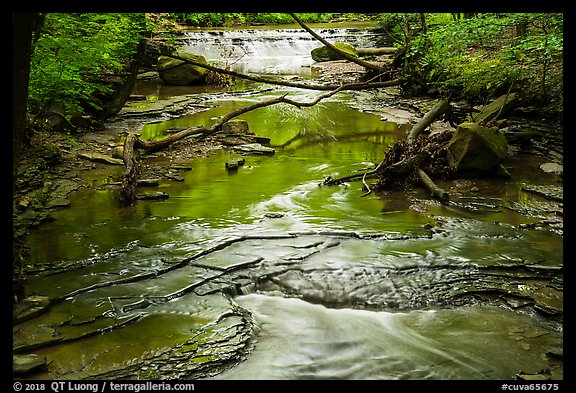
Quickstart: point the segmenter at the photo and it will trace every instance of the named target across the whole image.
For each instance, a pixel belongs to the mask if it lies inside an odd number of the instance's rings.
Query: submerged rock
[[[45,296],[29,296],[19,303],[14,306],[13,311],[13,323],[19,323],[34,318],[42,314],[47,311],[50,305],[50,299]]]

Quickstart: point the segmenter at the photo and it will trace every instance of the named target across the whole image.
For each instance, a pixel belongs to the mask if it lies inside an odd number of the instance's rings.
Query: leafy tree
[[[42,31],[36,42],[31,62],[30,85],[29,98],[35,112],[40,116],[57,108],[68,114],[96,113],[102,109],[104,99],[109,98],[117,84],[126,76],[126,66],[136,53],[137,46],[146,31],[150,29],[144,14],[95,14],[57,13],[46,14]]]
[[[562,82],[562,64],[563,42],[562,14],[532,14],[485,14],[467,15],[465,19],[449,18],[438,24],[431,24],[426,32],[417,36],[405,46],[406,51],[405,72],[407,83],[405,87],[413,92],[427,91],[432,85],[445,95],[452,93],[468,98],[472,101],[483,101],[495,95],[501,94],[511,89],[522,90],[524,99],[545,102],[551,101],[561,106]]]

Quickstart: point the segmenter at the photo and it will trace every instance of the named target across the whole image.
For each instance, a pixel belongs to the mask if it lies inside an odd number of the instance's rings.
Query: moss
[[[318,62],[343,59],[339,54],[325,46],[324,46],[313,49],[311,52],[312,59]],[[342,42],[339,42],[334,44],[335,47],[343,52],[344,52],[355,57],[359,57],[358,56],[356,49],[350,44]]]

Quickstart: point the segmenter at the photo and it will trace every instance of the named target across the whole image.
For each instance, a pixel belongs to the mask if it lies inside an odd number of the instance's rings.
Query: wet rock
[[[563,172],[563,165],[555,163],[549,162],[550,163],[545,163],[541,165],[540,166],[540,170],[541,168],[544,172],[551,173],[562,174]]]
[[[563,186],[543,185],[525,185],[521,187],[523,191],[527,191],[544,197],[547,199],[554,200],[559,202],[563,201]]]
[[[155,179],[138,179],[137,184],[137,186],[142,187],[154,187],[159,186],[159,179],[153,178]]]
[[[275,149],[268,147],[262,145],[258,143],[252,143],[250,144],[244,144],[233,147],[233,150],[242,153],[254,155],[275,155]]]
[[[123,155],[124,147],[122,146],[117,146],[112,149],[111,154],[113,158],[119,159],[123,160]]]
[[[563,348],[561,347],[553,347],[547,352],[546,353],[547,356],[557,359],[562,360],[563,358]]]
[[[47,208],[57,208],[66,207],[70,205],[72,203],[67,198],[57,197],[59,198],[54,198],[47,202],[45,206]]]
[[[19,303],[14,306],[13,311],[13,322],[17,324],[22,322],[36,317],[42,314],[47,311],[50,305],[50,299],[45,296],[29,296]]]
[[[314,48],[311,52],[312,60],[319,62],[325,61],[336,60],[343,58],[337,53],[325,46],[320,47]],[[333,44],[336,48],[342,51],[355,57],[358,57],[358,54],[355,48],[351,44],[340,42]]]
[[[236,158],[229,160],[225,163],[225,167],[227,171],[234,171],[238,170],[239,167],[244,165],[245,161],[245,159],[243,158]]]
[[[184,181],[184,177],[178,174],[167,172],[165,175],[167,178],[175,181],[182,182]]]
[[[13,355],[13,373],[17,374],[21,374],[28,373],[45,365],[46,365],[46,359],[44,356],[40,356],[36,354],[28,354],[24,355]]]
[[[248,122],[246,120],[238,119],[233,119],[235,120],[231,120],[226,123],[222,125],[222,132],[226,133],[241,134],[247,133],[249,130]]]
[[[550,371],[548,370],[543,370],[539,372],[534,374],[528,373],[521,371],[517,374],[515,375],[516,379],[521,380],[537,381],[550,380]]]
[[[159,192],[151,192],[139,193],[136,195],[136,199],[141,200],[164,200],[169,198],[169,195],[163,192],[157,191]]]
[[[185,86],[188,85],[196,85],[205,83],[205,76],[209,70],[187,63],[183,60],[175,59],[171,57],[163,56],[158,57],[158,66],[159,75],[165,84]],[[207,64],[206,60],[204,56],[185,53],[179,53],[178,56],[186,60],[189,60],[194,62]]]

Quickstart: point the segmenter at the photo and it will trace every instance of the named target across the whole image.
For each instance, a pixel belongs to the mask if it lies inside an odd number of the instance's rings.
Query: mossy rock
[[[157,67],[160,77],[165,84],[182,86],[191,85],[196,85],[205,84],[205,77],[208,72],[209,71],[205,68],[187,63],[185,61],[165,56],[160,56],[157,63]],[[208,64],[204,56],[185,53],[181,53],[177,55],[183,59],[204,64]]]
[[[340,60],[344,58],[339,54],[325,46],[315,48],[311,51],[311,55],[314,61],[320,62],[334,60]],[[343,52],[355,57],[359,57],[358,56],[356,49],[350,44],[342,42],[339,42],[334,44],[335,47]]]
[[[450,165],[454,167],[459,177],[472,177],[488,175],[500,175],[508,177],[506,173],[500,173],[501,169],[500,163],[507,157],[508,151],[508,146],[506,138],[499,131],[497,127],[489,128],[482,126],[477,123],[463,123],[459,125],[447,147],[447,157]]]

